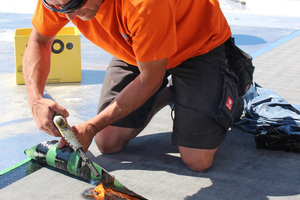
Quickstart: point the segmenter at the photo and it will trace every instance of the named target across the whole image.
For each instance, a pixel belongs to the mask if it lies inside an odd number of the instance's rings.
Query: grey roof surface
[[[252,135],[234,127],[229,131],[226,139],[216,154],[215,160],[211,169],[203,173],[191,172],[181,161],[177,148],[171,144],[172,121],[170,115],[170,108],[165,106],[153,119],[145,130],[136,138],[120,153],[112,155],[102,155],[93,142],[87,153],[94,161],[112,174],[125,186],[146,198],[155,200],[168,199],[294,199],[300,199],[300,159],[299,154],[288,152],[257,149]],[[299,18],[292,18],[249,15],[226,13],[238,45],[243,49],[254,55],[255,74],[254,80],[263,87],[273,90],[291,103],[300,104],[299,86],[300,38],[298,31],[300,24]],[[28,108],[25,86],[15,84],[13,34],[14,28],[31,27],[30,21],[31,15],[0,13],[1,31],[0,36],[0,88],[2,117],[0,119],[0,171],[9,167],[25,159],[24,150],[40,142],[55,139],[37,130]],[[78,84],[49,84],[46,88],[56,101],[67,108],[70,114],[68,121],[72,125],[88,119],[96,114],[96,109],[106,67],[111,56],[99,49],[82,36],[82,82]],[[0,190],[0,199],[83,199],[82,192],[94,186],[46,168],[43,168],[23,178]]]

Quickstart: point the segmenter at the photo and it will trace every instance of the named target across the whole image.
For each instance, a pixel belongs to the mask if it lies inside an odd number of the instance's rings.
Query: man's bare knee
[[[102,154],[114,154],[119,152],[125,147],[117,146],[119,147],[115,146],[111,147],[112,146],[98,145],[97,143],[97,146],[99,150]]]
[[[111,136],[104,135],[100,132],[95,137],[95,142],[97,146],[101,153],[106,154],[112,154],[120,152],[126,145],[128,143],[124,141],[121,141],[121,139],[113,138],[109,137]]]
[[[183,147],[180,146],[179,149],[181,156],[181,157],[183,161],[187,166],[190,170],[195,171],[202,172],[210,168],[212,165],[215,153],[217,150],[217,148],[215,149],[210,150],[206,149],[198,149]]]
[[[185,163],[189,169],[193,171],[202,172],[210,168],[212,164],[212,162],[198,161],[194,161],[196,162],[192,162],[186,163],[185,161]]]
[[[118,127],[110,126],[97,133],[95,137],[95,142],[99,150],[104,154],[112,154],[120,152],[124,147],[128,144],[129,140],[135,137],[135,129],[128,128],[124,128]]]

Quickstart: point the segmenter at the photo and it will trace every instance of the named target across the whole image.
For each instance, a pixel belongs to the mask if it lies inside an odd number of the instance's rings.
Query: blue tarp
[[[263,88],[256,83],[253,83],[244,97],[244,114],[240,121],[239,121],[234,124],[244,130],[254,134],[257,148],[262,148],[300,152],[300,105],[291,104],[274,92],[270,90]]]
[[[268,89],[263,88],[256,83],[253,83],[247,93],[245,94],[244,99],[245,113],[241,120],[235,123],[235,125],[247,131],[252,133],[256,133],[258,129],[264,128],[267,129],[271,126],[276,127],[282,130],[289,134],[300,134],[300,105],[291,104],[274,92]]]

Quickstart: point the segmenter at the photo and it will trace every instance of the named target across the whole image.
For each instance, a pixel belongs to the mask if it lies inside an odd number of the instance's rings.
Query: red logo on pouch
[[[226,103],[226,107],[230,110],[231,110],[233,105],[233,101],[228,95]]]

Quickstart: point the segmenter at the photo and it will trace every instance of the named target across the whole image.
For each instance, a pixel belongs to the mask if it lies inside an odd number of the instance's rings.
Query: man
[[[55,112],[65,117],[69,115],[65,108],[50,100],[43,98],[43,93],[50,66],[50,59],[51,45],[57,32],[71,20],[78,28],[85,37],[114,56],[107,70],[100,99],[98,113],[95,117],[73,127],[86,152],[94,136],[99,150],[103,153],[115,153],[119,151],[147,125],[151,118],[159,109],[173,101],[175,106],[175,113],[172,143],[178,146],[182,160],[191,170],[200,171],[208,169],[212,164],[216,151],[224,139],[229,124],[224,122],[232,121],[235,103],[231,98],[223,99],[223,94],[230,90],[235,94],[237,90],[234,85],[230,88],[224,84],[235,80],[226,72],[227,66],[227,55],[224,44],[231,36],[230,28],[220,9],[218,0],[187,1],[161,0],[44,0],[38,2],[37,8],[32,20],[34,27],[24,56],[23,67],[24,75],[27,88],[29,105],[38,128],[54,136],[61,136],[54,126],[51,119]],[[167,85],[167,77],[171,73],[173,85],[171,90]],[[221,114],[223,103],[231,113],[227,115]],[[65,146],[65,140],[60,140],[59,147]]]

